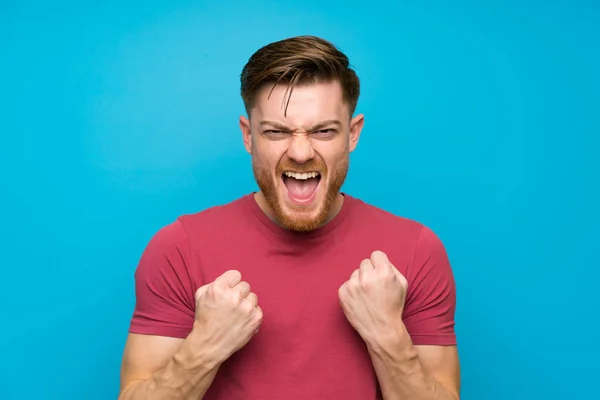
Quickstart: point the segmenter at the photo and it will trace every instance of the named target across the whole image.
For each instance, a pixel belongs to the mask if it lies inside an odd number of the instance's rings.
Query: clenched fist
[[[350,279],[341,286],[338,293],[341,305],[347,319],[367,344],[376,343],[382,339],[392,337],[397,334],[402,323],[402,315],[408,286],[406,278],[392,265],[385,253],[378,251],[374,251],[370,258],[362,261],[358,269],[351,274]]]
[[[241,280],[241,273],[231,270],[226,272],[211,283],[201,287],[195,292],[196,304],[194,328],[195,341],[206,351],[213,355],[220,362],[224,361],[241,348],[246,345],[258,329],[263,317],[262,311],[258,304],[257,295],[251,292],[250,284]]]

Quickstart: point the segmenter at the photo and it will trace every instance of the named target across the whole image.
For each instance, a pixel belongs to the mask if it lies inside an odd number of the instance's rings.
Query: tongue
[[[319,182],[319,178],[311,178],[303,180],[300,180],[292,178],[286,178],[285,181],[286,186],[292,197],[298,200],[307,200],[313,194],[317,187]]]

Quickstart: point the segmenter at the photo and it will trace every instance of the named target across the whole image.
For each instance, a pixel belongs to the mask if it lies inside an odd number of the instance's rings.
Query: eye
[[[335,129],[319,129],[321,130],[314,131],[311,136],[315,137],[316,139],[323,140],[327,140],[333,138],[337,132]]]
[[[268,139],[273,140],[279,140],[284,139],[289,136],[289,133],[285,131],[279,130],[266,130],[262,132]]]

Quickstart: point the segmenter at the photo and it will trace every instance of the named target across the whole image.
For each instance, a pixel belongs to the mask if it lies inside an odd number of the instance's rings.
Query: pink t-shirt
[[[183,216],[158,231],[144,251],[136,272],[136,303],[130,329],[134,333],[186,338],[192,328],[195,306],[194,295],[197,288],[211,282],[227,270],[238,269],[258,297],[264,316],[260,330],[248,344],[223,364],[205,397],[206,400],[268,399],[375,399],[379,396],[376,376],[363,341],[347,321],[339,305],[338,290],[363,260],[376,250],[385,251],[393,265],[408,279],[408,291],[403,318],[414,345],[454,345],[455,284],[447,255],[442,243],[431,230],[419,223],[393,215],[346,194],[342,210],[328,225],[308,233],[297,233],[281,229],[260,210],[252,195],[248,194],[226,205],[216,206],[195,214]]]

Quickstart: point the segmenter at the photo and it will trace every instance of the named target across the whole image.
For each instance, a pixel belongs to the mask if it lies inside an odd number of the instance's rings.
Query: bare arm
[[[378,379],[385,400],[405,399],[426,400],[459,400],[460,386],[460,373],[458,353],[456,346],[413,346],[410,337],[403,326],[400,333],[376,346],[369,346],[369,351]]]
[[[262,320],[262,311],[259,306],[256,294],[251,292],[249,284],[241,280],[241,274],[237,271],[227,271],[212,283],[201,287],[196,292],[196,315],[191,332],[185,340],[151,335],[129,334],[124,352],[121,376],[121,392],[118,400],[142,400],[167,399],[174,400],[201,399],[206,393],[213,381],[221,364],[248,342],[257,330]]]
[[[459,400],[459,362],[456,346],[415,346],[403,321],[403,312],[408,285],[406,278],[391,264],[383,252],[377,251],[372,253],[371,258],[363,260],[359,267],[339,289],[341,306],[349,322],[365,341],[383,396],[385,400],[407,399],[422,400]]]
[[[129,334],[123,357],[121,372],[121,387],[119,400],[187,399],[201,399],[209,388],[217,372],[220,363],[205,351],[198,349],[194,332],[185,340],[158,336]]]

